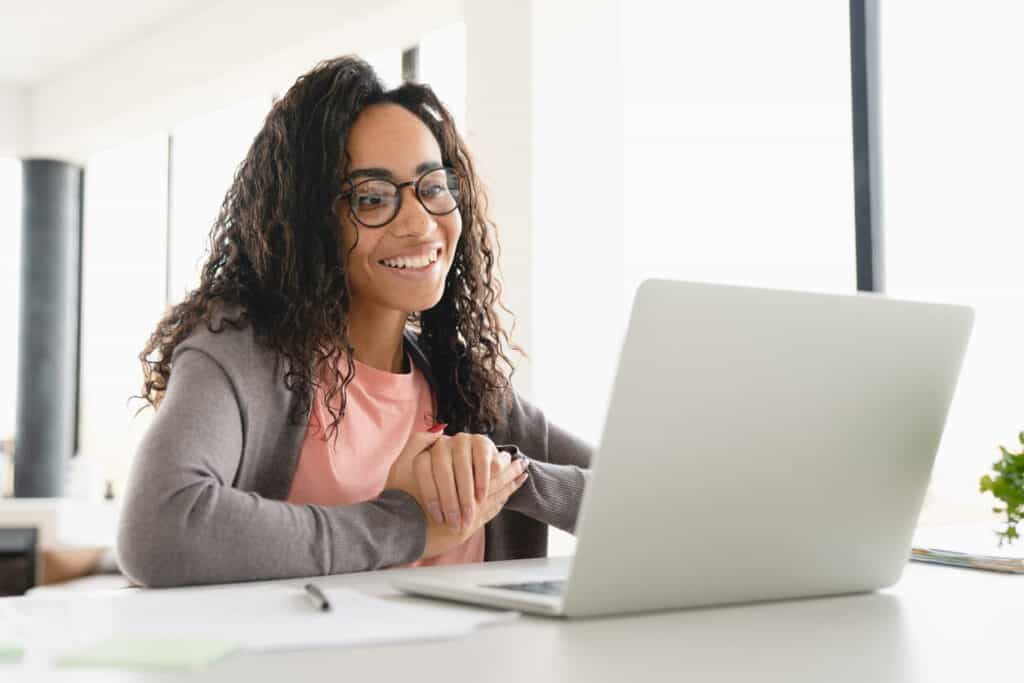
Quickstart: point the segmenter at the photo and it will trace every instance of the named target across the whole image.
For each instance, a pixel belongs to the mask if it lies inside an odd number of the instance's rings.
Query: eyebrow
[[[366,177],[377,178],[394,179],[394,174],[387,169],[381,168],[364,168],[354,170],[349,173],[349,177],[352,178],[361,176]],[[415,175],[418,176],[428,171],[437,169],[442,167],[442,163],[435,161],[427,161],[418,165],[415,170]]]

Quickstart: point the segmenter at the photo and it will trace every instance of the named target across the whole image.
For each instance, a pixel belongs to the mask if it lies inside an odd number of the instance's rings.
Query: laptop
[[[973,310],[963,306],[897,300],[878,294],[837,295],[650,279],[638,288],[621,350],[602,435],[578,517],[576,554],[533,572],[510,571],[508,563],[489,563],[429,572],[414,571],[392,582],[401,590],[419,595],[569,618],[874,591],[898,582],[910,554],[911,541],[973,324]]]

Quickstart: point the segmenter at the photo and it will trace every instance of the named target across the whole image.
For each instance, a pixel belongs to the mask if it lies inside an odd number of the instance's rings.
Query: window
[[[988,518],[994,499],[978,492],[978,480],[1000,456],[997,445],[1019,451],[1018,432],[1024,430],[1024,399],[1019,389],[1024,372],[1024,265],[1024,207],[1019,200],[1024,181],[1024,128],[1024,93],[1012,85],[1024,60],[1024,46],[1019,39],[1019,28],[1024,22],[1024,7],[1013,3],[975,3],[967,13],[939,4],[928,4],[928,22],[921,22],[920,3],[881,3],[882,102],[884,237],[886,291],[893,297],[965,304],[976,308],[975,325],[933,473],[931,491],[931,522]],[[950,36],[956,36],[956,50],[950,50]]]
[[[625,80],[626,287],[629,301],[642,278],[656,276],[734,284],[850,293],[856,290],[855,271],[848,8],[845,4],[812,2],[756,3],[735,1],[696,5],[654,2],[622,3],[622,38]]]
[[[89,160],[86,168],[84,201],[79,439],[81,454],[94,458],[105,479],[113,481],[117,491],[122,491],[131,458],[153,412],[148,410],[134,417],[142,402],[128,399],[140,392],[142,380],[141,366],[137,358],[164,309],[166,280],[167,137],[160,134],[104,152]]]
[[[172,134],[171,181],[170,245],[168,304],[176,303],[199,284],[200,269],[208,253],[208,236],[238,167],[243,160],[270,107],[270,99],[261,97],[248,100],[226,109],[194,118],[177,126]]]
[[[562,237],[558,251],[570,258],[586,252],[588,240],[622,242],[622,297],[597,324],[604,335],[622,336],[636,287],[645,278],[656,277],[768,287],[850,293],[856,291],[848,8],[845,4],[812,2],[760,3],[730,1],[696,4],[643,1],[621,3],[620,36],[624,79],[622,225]],[[597,444],[609,396],[614,353],[587,356],[590,383],[543,387],[543,403],[554,421]],[[554,351],[539,348],[535,367],[564,368],[580,362],[580,350],[569,343]],[[563,274],[554,268],[535,273],[535,292],[558,291]],[[599,169],[568,169],[576,173],[592,173],[598,193],[603,191]],[[558,320],[557,311],[538,311],[534,320]],[[606,274],[593,269],[595,290]],[[538,296],[537,306],[560,305]],[[559,242],[544,235],[547,249]],[[607,131],[608,140],[617,140],[616,131]]]
[[[0,159],[0,444],[13,440],[15,431],[17,380],[17,346],[19,327],[20,250],[21,230],[21,163],[16,159]],[[0,472],[0,482],[5,481],[6,472]]]

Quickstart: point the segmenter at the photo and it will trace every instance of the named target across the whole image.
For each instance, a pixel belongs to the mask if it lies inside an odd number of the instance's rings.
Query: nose
[[[411,236],[428,234],[437,228],[436,217],[429,213],[418,199],[414,185],[401,188],[401,192],[408,192],[408,196],[403,199],[399,212],[392,222],[397,236]]]

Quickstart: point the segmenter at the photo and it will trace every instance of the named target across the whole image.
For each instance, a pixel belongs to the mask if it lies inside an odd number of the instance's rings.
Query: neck
[[[348,336],[353,349],[354,358],[362,363],[387,372],[403,373],[404,356],[403,332],[407,315],[402,311],[388,310],[361,305],[355,298],[350,310]]]

